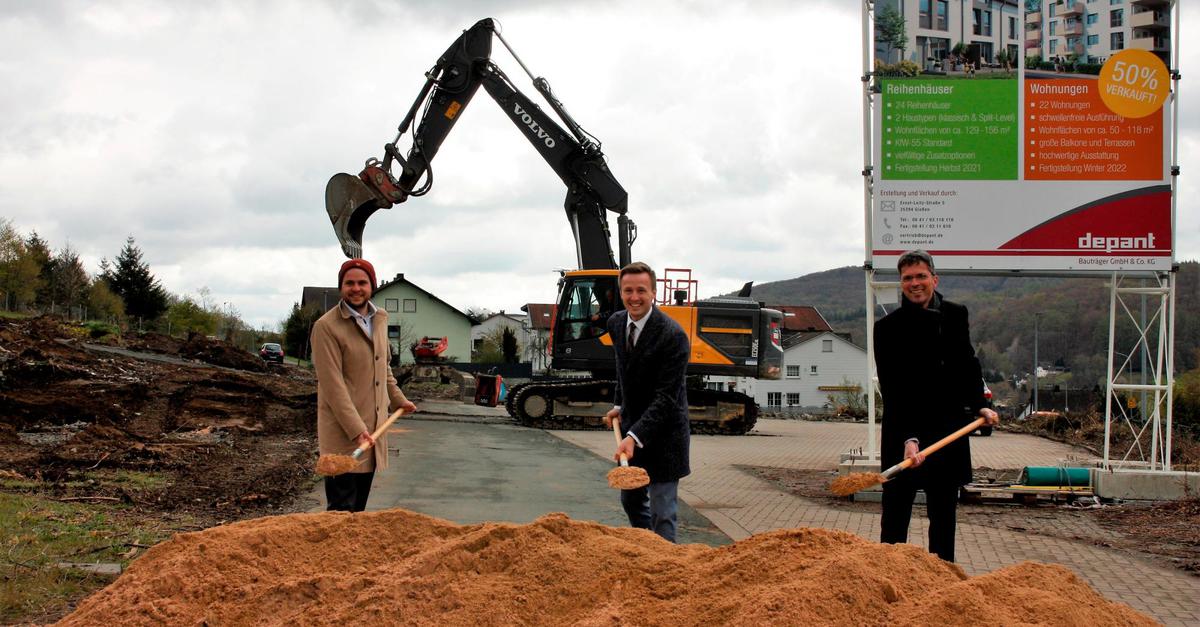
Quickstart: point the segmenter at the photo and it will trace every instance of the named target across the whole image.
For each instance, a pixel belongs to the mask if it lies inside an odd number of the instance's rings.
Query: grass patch
[[[0,623],[55,620],[80,599],[110,582],[108,577],[57,567],[59,562],[116,562],[125,565],[147,547],[168,537],[173,532],[160,528],[149,528],[123,519],[118,508],[102,509],[95,506],[64,503],[29,495],[0,493]]]
[[[166,487],[170,482],[162,473],[154,473],[120,469],[106,469],[87,472],[85,476],[103,485],[108,485],[136,490],[151,490]]]
[[[26,319],[32,317],[28,314],[17,312],[0,310],[0,319]]]

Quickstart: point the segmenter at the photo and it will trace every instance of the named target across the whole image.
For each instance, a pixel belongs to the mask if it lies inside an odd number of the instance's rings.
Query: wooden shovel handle
[[[398,409],[389,416],[371,435],[372,441],[373,441],[380,437],[386,430],[389,427],[404,413],[404,409]],[[362,448],[364,451],[371,448],[372,444]]]
[[[972,422],[923,449],[918,454],[927,456],[939,450],[950,443],[972,432],[984,424],[987,419],[980,417]],[[914,463],[912,458],[906,458],[899,466],[903,469],[909,468]]]
[[[620,433],[620,420],[619,416],[613,418],[611,422],[615,440],[619,448],[622,439]],[[628,459],[626,455],[622,453],[620,456],[620,465],[628,467]]]

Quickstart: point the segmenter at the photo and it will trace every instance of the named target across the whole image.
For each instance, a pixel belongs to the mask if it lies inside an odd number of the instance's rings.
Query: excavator
[[[551,371],[576,375],[538,379],[510,388],[505,406],[520,424],[544,428],[590,428],[602,425],[601,417],[611,406],[616,379],[612,340],[604,325],[609,315],[622,308],[618,286],[619,268],[630,263],[638,229],[627,213],[627,193],[609,169],[599,141],[572,119],[544,77],[535,78],[504,38],[493,19],[483,19],[462,33],[427,71],[425,83],[398,128],[396,138],[384,146],[383,159],[369,158],[359,175],[335,174],[326,187],[326,208],[345,256],[361,257],[365,222],[375,213],[429,192],[433,182],[432,163],[441,145],[481,85],[567,187],[564,207],[575,243],[578,269],[561,273],[551,339]],[[658,305],[688,332],[692,347],[688,370],[691,382],[710,375],[779,379],[782,360],[782,314],[749,298],[748,289],[738,296],[693,300],[689,290],[675,290],[664,284]],[[737,391],[704,389],[700,383],[688,390],[690,426],[695,433],[742,434],[753,428],[758,414],[753,398]],[[500,41],[524,70],[562,125],[514,85],[491,58],[493,38]],[[614,259],[608,213],[616,214],[618,253]],[[397,144],[411,130],[411,146],[404,152]]]

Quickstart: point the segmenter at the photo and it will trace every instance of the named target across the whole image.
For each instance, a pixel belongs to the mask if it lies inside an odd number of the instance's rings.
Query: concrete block
[[[1091,470],[1091,483],[1094,494],[1102,498],[1132,500],[1176,500],[1191,496],[1200,495],[1200,474],[1196,473],[1157,471],[1135,469],[1129,470],[1122,469],[1110,470],[1097,468]]]

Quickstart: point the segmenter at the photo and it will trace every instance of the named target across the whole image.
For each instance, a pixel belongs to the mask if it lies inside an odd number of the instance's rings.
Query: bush
[[[921,70],[919,65],[913,61],[905,60],[899,62],[895,64],[886,64],[877,59],[875,63],[875,75],[883,77],[914,77],[920,74]]]
[[[120,330],[117,325],[100,321],[87,321],[81,325],[86,331],[89,337],[93,339],[98,339],[110,335],[119,335]]]

